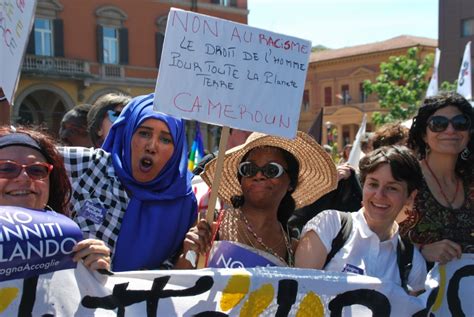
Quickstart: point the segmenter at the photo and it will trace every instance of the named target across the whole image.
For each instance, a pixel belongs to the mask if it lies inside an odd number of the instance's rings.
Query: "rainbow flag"
[[[188,164],[188,170],[192,171],[194,168],[201,160],[204,156],[204,154],[205,156],[203,143],[201,135],[199,122],[196,122],[195,128],[196,126],[195,136],[194,140],[192,144],[191,149],[189,153]]]

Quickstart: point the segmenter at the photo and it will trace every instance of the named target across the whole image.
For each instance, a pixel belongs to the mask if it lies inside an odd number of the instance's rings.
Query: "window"
[[[237,5],[237,0],[211,0],[211,3],[218,4],[223,6],[227,6],[236,7]]]
[[[36,16],[27,46],[26,53],[44,56],[64,57],[63,21],[58,17],[63,8],[61,4],[56,0],[44,0],[42,1],[38,1],[36,9]]]
[[[344,105],[347,104],[349,104],[351,100],[351,97],[349,93],[349,85],[342,85],[341,87],[342,101]]]
[[[461,21],[461,35],[462,37],[473,36],[474,34],[474,18],[469,18],[471,19],[466,19]]]
[[[364,86],[362,82],[359,85],[359,91],[360,99],[360,103],[364,103],[367,102],[367,95],[364,89]]]
[[[331,106],[332,104],[332,88],[330,87],[325,87],[324,90],[324,106]]]
[[[35,53],[37,55],[49,56],[53,56],[53,38],[52,25],[51,20],[42,18],[35,19],[34,28]]]
[[[159,69],[160,64],[164,41],[164,35],[166,32],[167,19],[167,15],[164,16],[161,16],[157,18],[156,23],[157,29],[158,27],[158,32],[155,33],[155,39],[156,59],[156,64]]]
[[[126,13],[120,9],[114,6],[104,6],[96,9],[97,20],[98,24],[97,29],[97,57],[99,62],[107,64],[128,64],[128,28],[123,27],[127,17]]]
[[[103,27],[103,58],[104,58],[103,62],[107,64],[119,64],[119,53],[118,44],[119,42],[117,29],[112,27]]]
[[[309,109],[310,105],[309,90],[307,90],[305,89],[303,94],[302,103],[302,111],[307,111]]]

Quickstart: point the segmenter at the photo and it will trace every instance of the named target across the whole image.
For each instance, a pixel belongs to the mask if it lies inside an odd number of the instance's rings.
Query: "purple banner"
[[[60,270],[76,267],[76,263],[72,261],[72,249],[75,244],[83,239],[82,234],[76,223],[67,217],[53,212],[32,210],[18,207],[6,206],[0,206],[0,281],[25,278]]]
[[[284,263],[277,263],[281,262],[273,256],[266,253],[260,250],[257,250],[236,242],[226,241],[215,241],[210,254],[207,266],[213,268],[247,268],[267,266],[284,266]]]

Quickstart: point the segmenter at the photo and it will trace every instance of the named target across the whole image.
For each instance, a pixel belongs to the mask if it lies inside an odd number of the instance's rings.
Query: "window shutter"
[[[119,29],[119,63],[122,64],[128,64],[129,62],[128,40],[128,29],[124,28],[120,28],[122,29]]]
[[[30,33],[28,42],[26,52],[26,54],[35,54],[35,32],[34,23]]]
[[[97,59],[99,63],[103,63],[104,62],[103,45],[103,28],[101,25],[97,25],[97,40]]]
[[[53,21],[53,32],[54,56],[59,57],[64,57],[64,43],[63,20],[61,19],[56,19],[54,20]]]
[[[211,0],[211,3],[216,4],[220,4],[220,0]]]
[[[159,68],[160,64],[163,46],[164,40],[164,36],[162,33],[158,32],[155,33],[156,55],[156,63],[157,68]]]

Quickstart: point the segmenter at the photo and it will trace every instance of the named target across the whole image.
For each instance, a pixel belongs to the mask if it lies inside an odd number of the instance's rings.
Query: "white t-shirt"
[[[349,272],[376,277],[385,280],[389,280],[401,285],[401,281],[397,261],[398,227],[396,232],[391,239],[381,242],[378,236],[368,226],[363,213],[362,208],[358,211],[351,214],[353,222],[352,231],[344,246],[338,251],[324,269],[328,271],[343,272]],[[310,220],[303,229],[302,235],[311,230],[315,232],[320,238],[328,253],[330,252],[333,239],[336,237],[341,228],[341,219],[338,211],[334,210],[325,210]],[[425,261],[419,251],[415,248],[412,262],[412,266],[407,283],[410,290],[415,291],[424,289],[424,284],[427,274]]]

